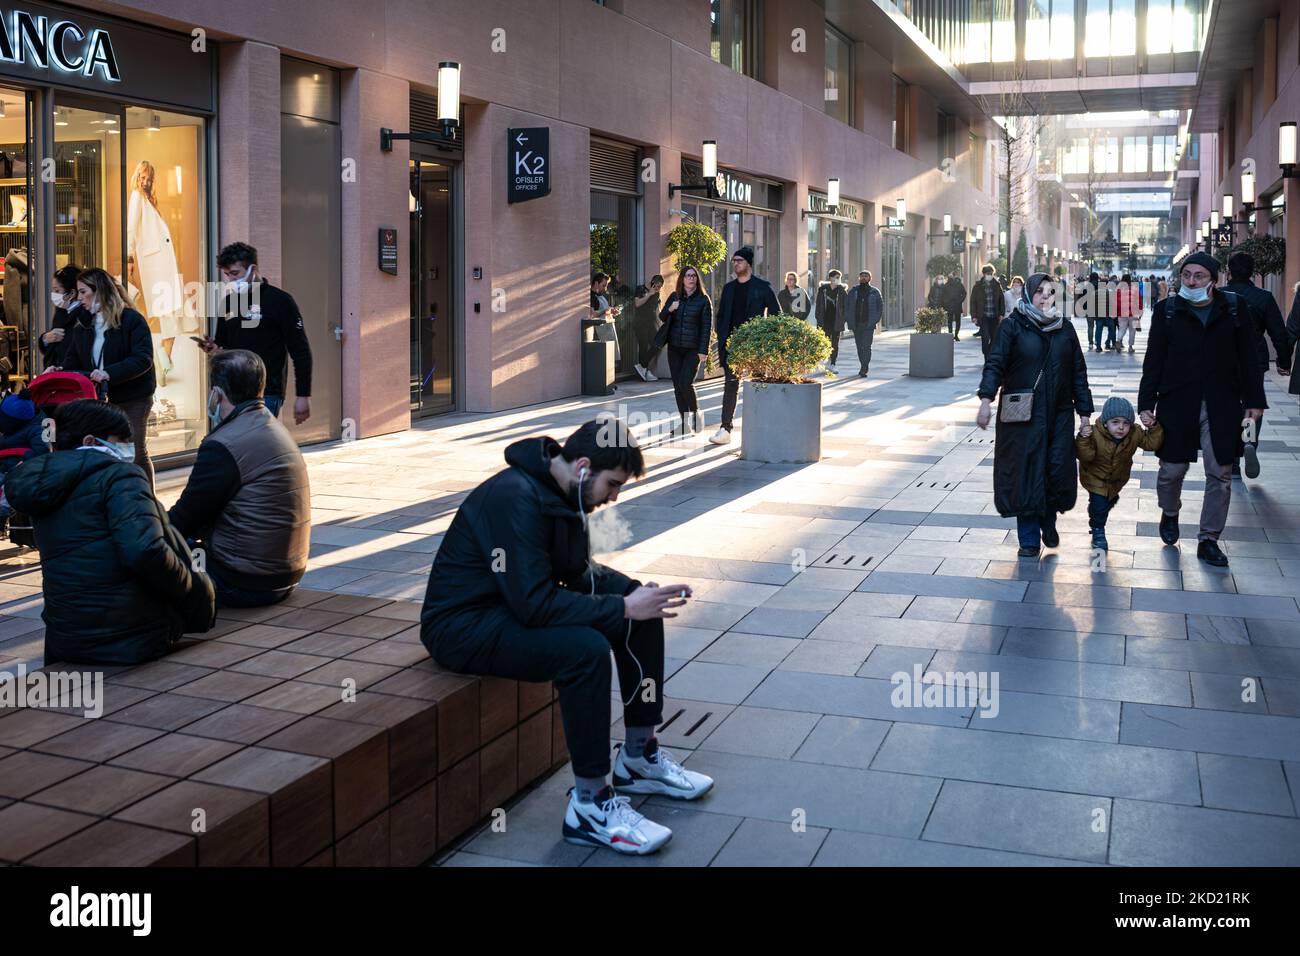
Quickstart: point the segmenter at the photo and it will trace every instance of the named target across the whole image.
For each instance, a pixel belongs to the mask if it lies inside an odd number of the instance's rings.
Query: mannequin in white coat
[[[160,371],[164,373],[171,369],[171,356],[183,308],[183,288],[174,245],[166,222],[159,211],[154,193],[156,175],[154,166],[145,159],[137,164],[132,176],[128,212],[127,244],[129,269],[133,267],[137,286],[143,295],[146,317],[158,321],[162,355],[156,355]]]

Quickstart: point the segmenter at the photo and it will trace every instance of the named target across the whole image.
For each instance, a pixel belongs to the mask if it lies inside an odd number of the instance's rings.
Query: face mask
[[[229,281],[228,286],[231,291],[239,293],[245,292],[249,289],[253,276],[251,267],[250,266],[240,278]]]
[[[96,300],[91,303],[89,307],[90,313],[96,316],[100,314],[102,307],[100,303]]]
[[[221,421],[221,413],[220,402],[217,390],[212,388],[209,394],[206,412],[213,428],[219,425]]]
[[[103,447],[107,452],[114,455],[122,461],[127,462],[134,462],[136,456],[134,443],[111,443],[99,438],[95,437],[94,440],[98,445]]]
[[[50,297],[52,304],[57,308],[61,308],[65,306],[65,295],[55,292],[51,292]]]
[[[1203,304],[1209,300],[1209,292],[1208,287],[1204,287],[1194,288],[1186,285],[1182,285],[1179,290],[1179,296],[1193,304]]]

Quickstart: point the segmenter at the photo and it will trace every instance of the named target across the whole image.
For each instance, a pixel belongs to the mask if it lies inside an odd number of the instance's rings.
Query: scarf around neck
[[[1023,298],[1017,303],[1016,310],[1033,322],[1043,332],[1051,332],[1062,328],[1064,324],[1064,315],[1058,311],[1054,314],[1047,314],[1037,307],[1027,298]]]

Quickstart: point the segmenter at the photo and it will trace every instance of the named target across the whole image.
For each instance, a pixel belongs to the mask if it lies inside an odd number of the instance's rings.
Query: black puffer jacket
[[[1265,336],[1272,339],[1277,361],[1281,368],[1288,368],[1292,349],[1288,341],[1286,329],[1277,301],[1271,293],[1248,280],[1235,280],[1228,283],[1224,289],[1240,296],[1249,305],[1253,327],[1255,332],[1261,372],[1266,372],[1271,362]]]
[[[658,316],[668,327],[666,342],[676,347],[693,349],[697,354],[706,354],[709,349],[709,341],[712,328],[712,305],[708,295],[698,288],[694,294],[681,299],[675,290],[669,297]],[[676,312],[670,311],[670,306],[680,298],[680,304]]]
[[[995,507],[1002,516],[1038,516],[1070,510],[1076,502],[1078,485],[1074,440],[1074,416],[1089,415],[1094,411],[1084,358],[1075,330],[1069,323],[1047,334],[1018,310],[999,323],[978,390],[979,398],[994,399],[1000,388],[1011,391],[1032,389],[1042,368],[1042,376],[1035,390],[1031,420],[1021,423],[996,423],[994,478]]]
[[[153,395],[156,389],[152,337],[146,321],[137,310],[128,308],[122,313],[119,328],[106,330],[100,363],[93,361],[94,319],[84,315],[68,329],[63,356],[64,368],[76,371],[87,371],[101,368],[108,373],[107,396],[110,402],[119,404]]]
[[[575,502],[562,492],[550,473],[550,459],[561,452],[559,444],[549,437],[525,439],[508,446],[504,455],[510,467],[479,485],[462,503],[439,548],[432,567],[421,616],[421,640],[437,662],[454,670],[465,669],[472,651],[507,627],[590,627],[607,634],[621,634],[624,623],[624,596],[640,584],[609,568],[593,564],[595,582],[588,566],[588,538]]]
[[[46,661],[109,665],[138,663],[160,657],[186,631],[200,633],[210,629],[215,616],[215,595],[207,574],[191,570],[188,546],[166,517],[140,468],[101,451],[77,449],[52,453],[21,463],[9,476],[4,487],[11,506],[31,516],[42,563]]]

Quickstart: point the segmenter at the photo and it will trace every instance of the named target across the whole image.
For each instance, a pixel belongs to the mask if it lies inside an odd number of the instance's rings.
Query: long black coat
[[[1290,382],[1288,390],[1290,394],[1300,395],[1300,374],[1295,369],[1295,357],[1300,354],[1296,346],[1300,343],[1300,295],[1296,295],[1293,300],[1286,324],[1288,347],[1286,358],[1286,366],[1291,368]]]
[[[1209,319],[1204,326],[1180,296],[1171,296],[1155,306],[1139,390],[1138,411],[1154,411],[1166,434],[1159,458],[1174,463],[1194,463],[1200,448],[1200,409],[1203,402],[1207,405],[1212,445],[1218,462],[1232,462],[1243,452],[1242,423],[1246,408],[1267,408],[1254,328],[1249,307],[1231,292],[1214,291]]]
[[[1017,310],[1000,323],[986,361],[977,395],[992,400],[1001,388],[1012,391],[1031,389],[1042,368],[1042,377],[1034,393],[1032,418],[1025,423],[997,423],[994,468],[994,500],[1001,516],[1038,516],[1071,510],[1076,501],[1078,484],[1074,443],[1074,416],[1091,414],[1094,410],[1083,352],[1072,324],[1046,334]]]
[[[1261,374],[1267,371],[1271,360],[1265,336],[1272,339],[1278,363],[1283,368],[1288,368],[1291,349],[1288,343],[1285,325],[1276,300],[1271,293],[1248,280],[1235,280],[1224,286],[1225,290],[1240,295],[1251,307],[1252,324],[1255,331],[1261,370]]]
[[[209,630],[215,617],[215,594],[207,574],[192,569],[189,548],[151,492],[142,469],[102,451],[77,449],[58,451],[22,462],[8,477],[4,489],[13,507],[32,516],[43,572],[45,661],[110,665],[140,663],[160,656],[186,631],[200,633]]]
[[[943,308],[950,312],[954,312],[960,315],[964,308],[966,301],[966,289],[961,280],[956,278],[949,278],[943,287],[941,294],[941,300]]]

